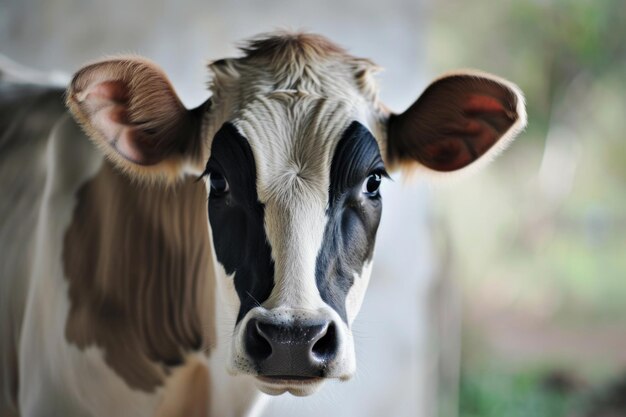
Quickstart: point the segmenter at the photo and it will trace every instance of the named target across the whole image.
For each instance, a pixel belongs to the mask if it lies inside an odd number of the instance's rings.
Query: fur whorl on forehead
[[[260,35],[245,42],[240,46],[243,56],[236,58],[218,60],[208,66],[213,75],[210,84],[211,90],[219,96],[219,91],[232,85],[244,74],[252,74],[255,83],[263,83],[263,77],[270,77],[265,81],[273,85],[275,89],[296,90],[312,93],[318,93],[325,88],[338,89],[342,80],[355,86],[367,100],[375,104],[378,99],[378,88],[373,76],[381,69],[369,59],[354,57],[341,47],[324,37],[316,34],[297,32],[279,31]]]
[[[276,32],[275,33],[263,34],[248,41],[240,49],[246,54],[245,58],[253,60],[267,60],[277,63],[289,61],[308,61],[332,57],[349,55],[345,50],[328,39],[320,35],[306,33]]]

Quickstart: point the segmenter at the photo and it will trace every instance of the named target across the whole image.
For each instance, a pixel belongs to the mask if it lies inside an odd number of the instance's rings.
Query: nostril
[[[245,342],[246,351],[252,360],[261,361],[266,359],[271,355],[272,351],[271,345],[259,330],[258,326],[259,324],[257,320],[253,319],[248,322],[246,329]]]
[[[331,322],[328,326],[326,332],[313,346],[311,351],[315,359],[322,361],[327,362],[331,360],[336,356],[338,348],[338,340],[336,328],[335,324]]]

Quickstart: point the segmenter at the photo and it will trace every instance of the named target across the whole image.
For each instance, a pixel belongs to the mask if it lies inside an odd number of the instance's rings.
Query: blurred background
[[[462,301],[462,355],[459,399],[461,416],[535,416],[626,416],[626,41],[626,3],[620,0],[580,1],[541,0],[520,2],[450,1],[431,3],[428,14],[427,61],[434,70],[458,66],[482,66],[516,81],[526,94],[529,114],[529,128],[498,161],[459,187],[449,187],[437,197],[438,213],[443,213],[451,232],[454,251],[453,278],[460,289]]]
[[[502,156],[480,173],[447,184],[430,184],[420,177],[408,184],[398,176],[384,185],[385,209],[377,243],[375,269],[363,309],[355,324],[359,373],[352,382],[328,384],[321,392],[307,399],[282,396],[271,401],[265,416],[325,416],[602,417],[626,416],[626,140],[626,3],[622,0],[463,1],[459,0],[321,0],[314,2],[267,0],[193,0],[182,2],[159,0],[0,0],[0,52],[21,64],[46,72],[72,73],[85,62],[109,54],[135,52],[157,61],[171,77],[184,103],[194,107],[207,97],[205,62],[237,54],[237,41],[278,28],[303,29],[324,34],[359,56],[368,57],[387,69],[379,76],[382,100],[397,112],[406,109],[437,74],[451,69],[472,67],[492,72],[516,82],[526,94],[530,126]]]

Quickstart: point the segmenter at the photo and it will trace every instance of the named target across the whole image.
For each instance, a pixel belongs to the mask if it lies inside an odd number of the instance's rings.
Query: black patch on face
[[[248,311],[264,302],[269,296],[274,286],[274,264],[264,228],[264,206],[259,202],[256,185],[256,168],[253,153],[247,141],[232,124],[226,123],[216,134],[212,143],[211,156],[206,167],[206,172],[225,177],[229,187],[228,192],[221,194],[211,191],[209,195],[208,207],[209,219],[213,234],[213,241],[217,258],[229,275],[235,272],[234,283],[241,304],[237,319],[237,324]]]
[[[380,194],[369,196],[362,192],[362,184],[371,173],[384,173],[384,167],[377,142],[367,128],[355,121],[346,130],[337,146],[331,164],[329,198],[329,205],[326,212],[328,219],[324,233],[322,247],[316,261],[316,282],[322,299],[336,311],[347,324],[346,297],[354,281],[354,273],[360,275],[365,262],[371,260],[373,253],[376,233],[380,220],[382,205]]]

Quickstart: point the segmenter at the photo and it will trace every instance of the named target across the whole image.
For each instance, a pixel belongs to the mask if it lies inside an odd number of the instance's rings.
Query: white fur
[[[254,373],[254,368],[247,358],[243,344],[245,324],[252,318],[273,317],[288,321],[295,317],[306,318],[326,317],[336,324],[341,342],[339,356],[334,374],[341,379],[349,379],[355,370],[354,344],[350,330],[336,312],[321,299],[315,277],[316,260],[323,243],[323,235],[327,220],[325,213],[328,203],[330,165],[335,148],[344,131],[353,120],[365,119],[364,101],[355,90],[352,99],[346,100],[345,89],[340,97],[322,97],[304,92],[282,91],[251,97],[247,103],[242,103],[237,117],[231,120],[250,144],[257,168],[257,189],[260,201],[265,205],[265,228],[275,264],[275,286],[269,298],[259,307],[251,310],[235,329],[229,365],[233,373]],[[351,296],[352,319],[356,316],[365,288],[362,284]],[[238,310],[239,304],[233,302],[232,278],[218,272],[228,283],[220,286],[229,288],[229,304]],[[281,389],[274,390],[259,383],[264,392],[281,393]],[[367,277],[357,277],[357,282],[367,282]],[[303,396],[304,391],[290,390]],[[369,268],[364,269],[369,276]]]
[[[361,275],[354,273],[354,282],[347,295],[346,300],[346,310],[349,324],[352,324],[360,309],[367,289],[369,284],[373,264],[372,260],[364,265]]]
[[[380,113],[376,111],[376,103],[367,101],[353,82],[354,73],[348,67],[335,64],[325,67],[323,62],[312,63],[314,79],[303,79],[298,89],[281,84],[284,75],[267,72],[260,67],[233,60],[228,60],[218,67],[211,67],[215,72],[212,88],[215,111],[204,120],[208,142],[225,121],[231,121],[249,142],[254,156],[257,170],[257,190],[260,201],[265,205],[265,229],[275,264],[275,286],[269,298],[259,307],[252,309],[234,329],[228,368],[234,373],[256,373],[245,352],[243,338],[245,326],[251,318],[270,317],[288,322],[296,318],[326,317],[336,324],[341,347],[333,374],[342,379],[350,379],[356,368],[353,337],[349,328],[332,308],[321,299],[315,278],[315,263],[322,244],[323,235],[327,220],[325,213],[328,203],[330,165],[335,148],[343,133],[352,121],[357,120],[369,127],[378,138],[381,130]],[[240,304],[232,302],[235,295],[231,277],[218,270],[217,277],[229,282],[220,286],[228,289],[232,317],[236,316]],[[291,392],[298,395],[309,394],[320,387],[298,388],[290,387]],[[284,392],[285,388],[269,387],[259,382],[259,388],[273,394]],[[355,306],[359,303],[355,292],[352,297]],[[360,297],[365,293],[363,287],[359,292]]]

